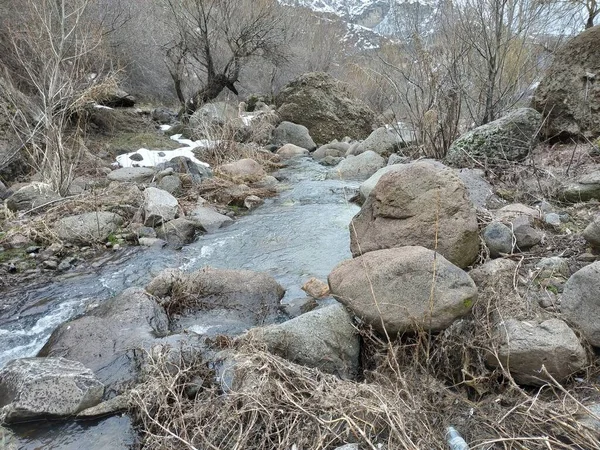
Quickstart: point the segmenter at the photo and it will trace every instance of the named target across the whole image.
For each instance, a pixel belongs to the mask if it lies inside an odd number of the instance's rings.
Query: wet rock
[[[324,166],[328,166],[332,167],[337,165],[346,158],[343,157],[326,156],[320,160],[319,163]]]
[[[277,150],[276,154],[280,156],[283,159],[289,159],[304,156],[308,156],[309,152],[306,148],[300,147],[296,145],[290,144],[286,144]]]
[[[259,197],[255,195],[250,195],[244,199],[244,207],[249,210],[252,210],[256,208],[264,203],[264,200]]]
[[[173,220],[177,216],[178,210],[178,203],[177,199],[167,192],[157,188],[151,187],[144,190],[144,202],[143,206],[144,212],[144,225],[154,227],[166,222]]]
[[[496,258],[502,254],[508,254],[512,253],[513,247],[513,235],[511,230],[505,224],[498,222],[491,222],[483,231],[483,238],[492,258]]]
[[[316,160],[319,161],[323,159],[328,156],[335,158],[340,158],[344,157],[347,151],[350,146],[348,143],[340,142],[336,141],[323,145],[313,152],[311,156]]]
[[[169,193],[174,196],[180,196],[182,191],[182,186],[181,179],[176,175],[168,175],[161,178],[158,184],[158,188],[159,188]]]
[[[68,271],[77,260],[75,257],[66,257],[59,264],[57,269],[60,271]]]
[[[22,187],[15,192],[6,200],[6,204],[9,209],[13,211],[22,211],[29,210],[40,207],[47,204],[50,204],[61,198],[59,194],[53,191],[51,186],[49,184],[37,182],[32,182]]]
[[[126,182],[141,183],[150,182],[154,177],[155,173],[154,169],[150,168],[142,167],[130,167],[126,168],[120,168],[113,171],[108,174],[107,177],[109,181]]]
[[[127,395],[123,394],[114,397],[95,406],[90,407],[83,410],[77,414],[77,418],[87,418],[112,415],[117,412],[124,411],[129,408],[129,399]]]
[[[380,332],[386,331],[393,339],[398,333],[413,332],[421,329],[435,331],[443,330],[452,324],[456,319],[469,313],[477,296],[477,289],[472,279],[462,270],[452,264],[438,253],[435,257],[436,280],[431,301],[434,260],[434,251],[415,246],[373,251],[351,260],[342,262],[331,273],[328,280],[332,295],[350,309],[360,318]]]
[[[236,180],[251,182],[259,181],[265,177],[266,173],[262,166],[257,162],[251,159],[246,158],[230,163],[222,165],[219,170],[224,175]]]
[[[513,319],[507,319],[497,325],[495,330],[496,338],[500,344],[498,351],[498,356],[501,364],[510,371],[512,375],[518,383],[522,384],[539,386],[545,384],[549,379],[541,370],[543,365],[548,373],[558,381],[563,382],[571,375],[585,368],[588,364],[586,352],[573,331],[561,320],[554,318],[539,323],[532,321],[520,321]],[[491,366],[498,366],[498,359],[493,355],[489,354],[486,359]]]
[[[486,165],[501,165],[511,161],[520,161],[527,156],[537,141],[537,137],[542,121],[542,115],[533,109],[529,108],[522,108],[513,111],[502,118],[476,128],[460,136],[451,146],[447,153],[446,160],[450,165],[457,167],[470,167],[477,162]]]
[[[479,252],[479,234],[475,208],[467,197],[467,192],[463,184],[453,170],[440,163],[432,161],[421,161],[402,166],[382,176],[357,215],[353,218],[351,226],[351,249],[353,256],[379,249],[412,245],[419,245],[432,249],[437,246],[439,253],[459,267],[466,267],[474,262]]]
[[[374,152],[368,151],[356,156],[348,157],[342,161],[326,175],[328,179],[354,180],[366,180],[378,170],[385,166],[386,162],[383,158]]]
[[[17,440],[15,436],[12,432],[5,428],[0,425],[0,445],[1,443],[4,450],[18,450],[18,445]]]
[[[187,218],[198,223],[206,232],[211,233],[222,227],[232,223],[233,219],[219,213],[212,208],[205,206],[197,206]]]
[[[183,218],[178,218],[163,224],[156,228],[158,238],[167,242],[169,246],[176,248],[180,248],[185,245],[192,243],[195,239],[196,233],[200,226],[197,222]]]
[[[64,323],[54,331],[38,355],[48,357],[61,356],[80,362],[93,371],[100,381],[104,383],[108,394],[120,393],[136,380],[140,361],[143,353],[138,350],[149,346],[155,338],[168,332],[168,319],[164,311],[148,293],[139,288],[129,288],[117,296],[104,301],[101,305],[80,317]]]
[[[0,372],[0,414],[7,423],[52,417],[71,416],[87,408],[94,406],[100,402],[104,391],[104,385],[94,377],[93,372],[80,363],[62,358],[25,358],[12,361]]]
[[[582,268],[571,276],[564,287],[561,304],[564,317],[581,331],[592,346],[600,347],[600,321],[598,318],[598,311],[600,311],[600,297],[598,294],[600,291],[600,262],[596,262]]]
[[[295,146],[303,148],[311,151],[315,149],[316,145],[309,133],[308,129],[305,126],[286,121],[284,121],[278,125],[273,132],[272,140],[272,144],[279,146],[284,146],[287,144],[292,144]]]
[[[313,297],[304,297],[290,300],[285,303],[282,303],[281,308],[284,313],[288,316],[292,318],[297,317],[310,311],[318,307],[318,304]]]
[[[354,378],[358,373],[360,345],[359,337],[352,323],[352,318],[342,305],[338,304],[311,311],[281,324],[251,330],[246,338],[264,343],[270,352],[301,365],[318,368],[323,371],[337,375],[342,378]]]
[[[103,211],[97,211],[63,218],[58,220],[54,226],[55,232],[62,241],[78,244],[88,245],[94,243],[105,242],[110,235],[118,230],[123,223],[122,217],[114,213]]]
[[[582,234],[584,238],[591,246],[596,248],[600,248],[600,216],[598,216],[586,227]]]
[[[167,244],[168,243],[161,239],[155,238],[145,237],[141,237],[143,238],[139,238],[138,242],[140,246],[145,247],[156,247],[161,248],[167,245]]]
[[[329,293],[329,288],[328,284],[318,279],[313,277],[306,282],[302,287],[302,290],[307,293],[310,297],[317,299],[323,298],[328,296],[330,292]]]

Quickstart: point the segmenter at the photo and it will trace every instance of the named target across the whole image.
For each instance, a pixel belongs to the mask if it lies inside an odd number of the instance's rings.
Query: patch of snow
[[[172,127],[172,126],[167,124],[163,124],[161,125],[160,126],[160,130],[163,131],[167,131],[171,129]]]
[[[113,110],[113,108],[103,105],[98,104],[94,104],[94,108],[98,109],[102,109]]]
[[[159,164],[171,160],[171,159],[179,156],[183,156],[188,158],[195,163],[209,168],[208,164],[197,159],[194,155],[193,149],[197,147],[184,147],[174,150],[150,150],[142,148],[137,151],[117,156],[117,161],[121,167],[132,167],[136,166],[141,167],[154,167]],[[137,161],[130,158],[133,154],[142,155],[142,160]]]

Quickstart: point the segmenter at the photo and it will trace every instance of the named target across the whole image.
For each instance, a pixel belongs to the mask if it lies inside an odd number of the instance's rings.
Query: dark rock
[[[511,254],[513,249],[513,234],[510,228],[502,223],[498,222],[494,222],[486,226],[483,233],[483,238],[492,258],[498,257],[502,254]]]
[[[183,218],[178,218],[165,223],[156,228],[158,238],[165,240],[169,246],[176,248],[180,248],[194,241],[197,231],[200,227],[197,222]]]
[[[174,173],[181,174],[186,174],[190,179],[193,184],[199,184],[204,180],[212,177],[213,175],[211,170],[203,165],[197,164],[192,161],[188,158],[183,156],[179,156],[156,166],[157,170],[161,171],[169,168],[173,169]]]

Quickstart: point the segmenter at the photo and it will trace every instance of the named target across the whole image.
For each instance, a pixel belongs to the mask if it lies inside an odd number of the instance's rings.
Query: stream
[[[121,250],[113,261],[94,273],[79,276],[27,290],[17,289],[4,293],[3,297],[18,307],[0,314],[0,369],[12,359],[36,355],[56,327],[102,301],[132,286],[145,286],[149,280],[165,268],[176,267],[191,271],[207,266],[219,268],[243,269],[270,273],[287,291],[282,303],[305,296],[300,287],[312,276],[325,281],[332,268],[343,260],[350,258],[348,224],[360,208],[349,202],[360,183],[325,179],[328,169],[307,158],[291,160],[287,166],[274,174],[286,188],[275,198],[265,200],[264,205],[214,233],[201,236],[196,242],[178,250],[152,248],[148,249],[137,248]],[[89,430],[97,430],[102,425],[109,427],[117,419],[109,418],[97,425],[63,425],[64,432],[56,432],[57,427],[38,427],[34,436],[29,437],[15,428],[18,437],[28,442],[18,448],[49,448],[56,449],[95,448],[128,449],[129,445],[115,442],[99,447],[90,447]],[[117,439],[119,434],[107,431]]]

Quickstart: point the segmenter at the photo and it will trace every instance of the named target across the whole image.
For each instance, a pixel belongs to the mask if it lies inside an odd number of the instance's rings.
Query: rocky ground
[[[459,137],[443,162],[425,158],[405,127],[385,126],[364,130],[365,110],[324,75],[309,75],[287,87],[276,101],[278,113],[292,121],[277,121],[266,104],[251,114],[242,114],[223,103],[202,108],[187,126],[177,125],[167,109],[126,113],[154,126],[171,122],[190,139],[210,138],[219,145],[194,147],[193,158],[211,163],[211,169],[182,156],[155,167],[107,167],[115,148],[110,148],[76,182],[66,198],[37,181],[11,185],[6,193],[1,251],[5,284],[74,271],[73,266],[92,264],[98,254],[120,252],[128,245],[180,247],[234,220],[237,213],[257,208],[263,198],[277,193],[278,181],[267,173],[289,158],[310,158],[330,168],[326,178],[362,181],[356,200],[362,208],[349,225],[351,259],[339,263],[325,281],[313,280],[304,287],[310,299],[280,324],[280,301],[285,291],[271,275],[248,271],[205,268],[194,272],[166,269],[145,286],[130,289],[57,328],[36,358],[13,361],[0,372],[0,410],[5,423],[45,417],[95,417],[128,409],[140,428],[144,448],[445,448],[445,429],[452,424],[477,448],[599,448],[596,347],[600,346],[599,298],[600,280],[600,156],[593,139],[556,145],[540,134],[544,116],[531,108],[523,108]],[[189,331],[195,323],[210,318],[221,323],[244,323],[235,332],[210,335]],[[127,147],[122,166],[136,166],[145,156]],[[29,395],[30,387],[44,384],[44,396]],[[319,114],[310,115],[312,106],[319,105]],[[361,135],[345,137],[348,128]]]

